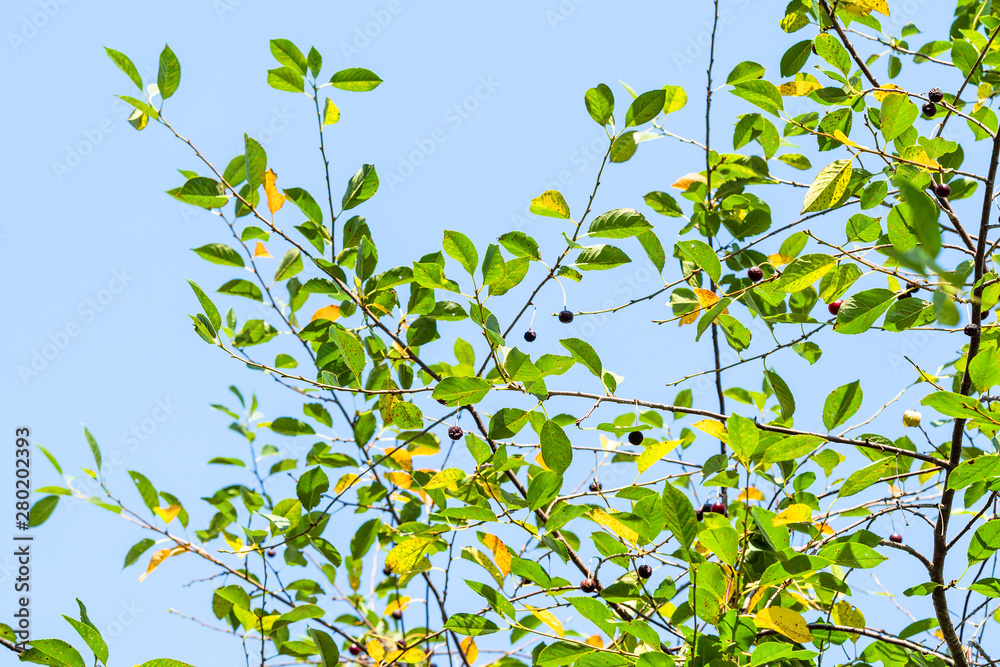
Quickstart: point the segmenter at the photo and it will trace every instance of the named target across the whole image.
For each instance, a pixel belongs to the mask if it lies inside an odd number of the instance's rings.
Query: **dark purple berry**
[[[591,578],[587,578],[582,581],[580,585],[581,590],[586,593],[594,593],[597,589],[597,581]]]
[[[529,330],[524,333],[524,340],[530,343],[536,341],[537,334],[533,331],[529,329]]]
[[[393,619],[397,620],[401,620],[403,615],[403,614],[402,610],[398,609],[393,610],[392,615]]]
[[[835,316],[838,314],[843,302],[842,300],[836,300],[828,305],[828,310],[831,315]]]
[[[933,117],[937,112],[937,108],[934,103],[928,102],[923,105],[922,110],[925,116],[929,117]]]
[[[559,313],[558,316],[559,321],[563,323],[570,323],[573,321],[574,317],[573,313],[567,309],[565,309]]]
[[[763,277],[763,270],[758,266],[753,266],[747,271],[747,276],[751,281],[756,282],[760,281]]]
[[[596,482],[592,482],[589,486],[589,490],[592,492],[597,492],[602,490],[602,486],[600,482],[594,481]]]
[[[701,509],[702,514],[708,514],[713,513],[713,504],[710,502],[706,502]]]
[[[897,296],[897,300],[902,300],[906,299],[911,298],[912,294],[908,291],[903,292]]]
[[[462,438],[464,433],[460,426],[453,426],[448,429],[448,435],[451,440],[456,441]]]
[[[349,651],[352,655],[357,656],[362,652],[362,648],[357,644],[353,644],[349,647]]]
[[[935,186],[935,194],[940,198],[946,198],[950,197],[952,191],[950,185],[946,183],[942,183]]]
[[[903,543],[903,538],[900,534],[896,533],[894,533],[890,535],[889,540],[894,543],[899,544]]]
[[[943,99],[943,93],[940,88],[935,87],[931,89],[928,93],[928,97],[931,102],[936,104],[941,102]]]
[[[652,567],[646,564],[638,566],[637,570],[638,576],[643,579],[647,579],[651,577],[652,573]]]
[[[266,553],[269,558],[274,558],[276,555],[276,551],[273,549],[268,549]]]
[[[980,318],[981,321],[985,320],[990,316],[990,312],[991,311],[987,310],[986,311],[982,311]]]
[[[628,438],[629,442],[634,445],[638,445],[642,443],[644,439],[643,433],[640,431],[634,431],[629,433]]]
[[[975,335],[978,331],[979,327],[974,324],[969,324],[964,327],[964,331],[965,335],[971,337]]]
[[[385,565],[383,569],[383,574],[386,576],[391,576],[393,572],[391,567],[389,565]]]
[[[698,508],[695,512],[696,518],[697,521],[701,522],[703,519],[703,513],[704,513],[702,508]]]

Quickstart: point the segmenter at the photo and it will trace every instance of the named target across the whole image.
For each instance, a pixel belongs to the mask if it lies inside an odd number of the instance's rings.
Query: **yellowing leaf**
[[[424,485],[424,489],[435,489],[447,487],[464,478],[466,474],[461,469],[455,468],[450,468],[437,473]]]
[[[547,466],[540,451],[535,458],[536,463],[545,471],[551,471],[551,469]]]
[[[835,624],[855,628],[864,628],[866,624],[865,618],[862,612],[845,600],[840,600],[834,607],[832,614],[832,619]],[[849,636],[852,642],[857,642],[859,635],[852,632]]]
[[[714,306],[720,299],[716,294],[708,290],[696,288],[693,290],[698,300],[701,308],[707,310]],[[724,309],[721,314],[729,314],[728,309]]]
[[[385,564],[393,573],[403,575],[409,573],[420,560],[431,544],[428,540],[416,537],[411,537],[397,545],[386,555]]]
[[[882,85],[880,89],[875,90],[872,94],[875,99],[881,103],[889,95],[894,93],[892,91],[901,90],[899,86],[891,83],[887,83]]]
[[[412,477],[407,472],[396,472],[394,471],[385,473],[385,478],[390,482],[403,489],[410,489],[412,485]]]
[[[827,523],[823,522],[819,522],[815,524],[819,530],[821,534],[831,535],[835,534],[835,529]]]
[[[819,212],[829,209],[837,203],[847,190],[853,172],[852,159],[841,159],[833,162],[822,169],[806,193],[801,213]]]
[[[502,574],[506,576],[510,573],[511,559],[510,552],[504,543],[497,537],[488,533],[484,536],[483,543],[490,549],[493,554],[495,563]]]
[[[334,104],[330,98],[326,98],[323,121],[323,125],[331,125],[338,122],[341,114],[339,108]]]
[[[804,96],[816,90],[823,88],[819,83],[810,81],[795,81],[782,84],[778,86],[779,93],[783,96]]]
[[[340,308],[336,305],[330,305],[319,309],[312,315],[310,322],[321,319],[333,322],[340,318]]]
[[[685,191],[694,183],[707,183],[707,179],[703,174],[697,173],[690,173],[683,176],[673,183],[672,187],[680,190]]]
[[[366,652],[374,661],[382,661],[386,654],[384,648],[379,640],[373,639],[366,644]]]
[[[637,544],[638,536],[637,532],[611,515],[600,509],[593,509],[590,514],[591,518],[597,523],[609,529],[620,537],[634,545]]]
[[[764,598],[770,589],[768,586],[764,586],[757,589],[751,599],[747,607],[747,611],[752,611]]]
[[[866,10],[880,13],[886,16],[890,16],[890,11],[887,0],[852,0],[852,4],[858,5]]]
[[[265,172],[264,179],[264,187],[267,199],[269,209],[272,215],[276,212],[281,209],[285,201],[286,197],[276,189],[275,184],[277,176],[273,170],[269,169]]]
[[[460,644],[461,650],[465,655],[467,663],[470,665],[474,664],[478,656],[479,651],[473,637],[469,636],[464,639]]]
[[[842,130],[838,129],[833,131],[833,135],[837,140],[846,145],[855,148],[860,148],[860,146],[856,143],[847,137]]]
[[[399,610],[401,611],[406,609],[409,603],[411,598],[406,596],[401,596],[387,605],[383,613],[383,616],[392,614],[394,611]]]
[[[645,448],[643,452],[639,455],[637,464],[639,474],[646,471],[680,444],[680,440],[670,441],[656,442]]]
[[[738,501],[745,502],[753,500],[760,501],[764,500],[764,495],[760,490],[755,487],[748,487],[743,489],[737,498]]]
[[[598,635],[592,635],[586,639],[585,643],[588,645],[593,646],[597,648],[604,648],[602,638]]]
[[[339,478],[334,488],[334,495],[338,495],[351,486],[359,477],[357,474],[349,473]]]
[[[177,505],[171,505],[166,508],[155,507],[153,511],[168,525],[172,520],[178,516],[182,508]]]
[[[808,505],[802,504],[792,504],[772,519],[772,525],[777,526],[786,525],[790,523],[809,523],[812,519],[812,510]]]
[[[812,636],[803,617],[795,611],[779,607],[768,607],[758,612],[755,618],[757,625],[769,628],[790,639],[795,642],[804,643],[812,641]]]
[[[570,219],[570,209],[564,197],[559,191],[553,190],[549,190],[531,200],[529,208],[529,212],[542,216],[566,219]]]
[[[269,252],[262,242],[258,241],[256,244],[253,254],[254,258],[261,257],[270,258],[274,258]]]
[[[187,551],[184,547],[179,546],[171,549],[163,549],[156,552],[152,556],[145,572],[139,578],[140,583],[154,571],[166,558]]]
[[[780,266],[788,264],[796,258],[781,254],[771,254],[768,258],[771,263],[775,266]]]
[[[533,607],[529,605],[524,606],[528,610],[542,622],[546,625],[553,629],[560,638],[564,637],[564,630],[562,625],[558,619],[550,611]]]
[[[718,421],[705,419],[694,423],[693,426],[714,437],[728,444],[729,440],[728,433],[724,424]]]
[[[389,457],[394,461],[404,470],[408,472],[412,472],[412,459],[411,455],[408,451],[401,449],[396,449]]]

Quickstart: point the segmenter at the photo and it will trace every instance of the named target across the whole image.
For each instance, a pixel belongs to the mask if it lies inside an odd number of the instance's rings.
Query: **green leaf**
[[[148,538],[144,538],[132,546],[129,550],[124,560],[123,569],[131,565],[144,553],[150,548],[155,545],[155,540]]]
[[[66,642],[58,639],[40,639],[36,640],[30,640],[31,648],[20,654],[20,661],[46,665],[53,667],[86,667],[85,662],[79,652]]]
[[[851,60],[847,51],[837,37],[827,32],[821,32],[814,40],[813,45],[817,54],[827,62],[840,70],[846,75],[850,73],[851,67]]]
[[[721,263],[715,251],[707,244],[699,240],[679,241],[676,246],[680,253],[706,272],[711,278],[714,283],[718,283],[721,277]]]
[[[308,64],[306,58],[295,44],[286,39],[272,39],[270,42],[270,51],[277,61],[281,64],[294,69],[303,76],[307,73]]]
[[[892,477],[903,472],[902,467],[895,457],[889,457],[876,462],[851,474],[841,487],[838,496],[842,498],[857,494],[875,484],[885,477]]]
[[[256,284],[244,279],[235,279],[226,283],[219,288],[217,292],[231,295],[245,297],[257,301],[262,301],[262,291]]]
[[[367,362],[363,347],[360,341],[350,332],[337,326],[330,328],[330,338],[340,351],[345,362],[351,371],[356,375],[361,374]]]
[[[143,87],[142,80],[133,62],[124,54],[118,51],[105,47],[105,50],[107,54],[121,71],[123,71],[138,88],[142,91]]]
[[[159,63],[157,81],[157,87],[161,96],[164,100],[172,96],[178,88],[181,76],[181,70],[179,62],[175,55],[168,45],[165,45],[159,57]]]
[[[285,254],[279,264],[274,276],[275,282],[289,279],[301,272],[304,267],[301,257],[301,251],[297,248],[291,248]]]
[[[808,60],[812,46],[812,42],[808,40],[804,40],[790,47],[783,55],[780,62],[780,73],[782,77],[790,77],[799,72]]]
[[[913,230],[920,244],[921,249],[933,258],[937,256],[941,248],[941,232],[937,221],[939,216],[939,208],[928,194],[914,187],[910,182],[900,180],[899,185],[900,191],[905,202],[909,205]]]
[[[245,266],[244,261],[240,255],[232,248],[222,243],[212,243],[192,250],[204,259],[215,264],[230,266],[234,266],[242,268]]]
[[[746,464],[752,459],[759,443],[759,433],[754,421],[735,413],[729,416],[726,421],[726,428],[729,435],[729,444],[740,461]]]
[[[570,219],[570,209],[564,197],[559,191],[553,190],[548,190],[531,200],[529,211],[537,215],[565,219]]]
[[[320,663],[321,667],[338,667],[340,654],[335,640],[328,634],[323,631],[310,627],[307,631],[317,648],[320,658]]]
[[[861,405],[863,397],[863,392],[860,387],[860,381],[855,381],[835,389],[826,399],[823,410],[823,422],[826,429],[830,431],[842,424],[857,412]]]
[[[555,421],[547,420],[542,426],[539,434],[542,457],[547,467],[560,474],[568,469],[572,461],[573,455],[570,441],[561,427]]]
[[[498,239],[501,245],[516,257],[527,257],[534,260],[540,260],[541,256],[538,244],[534,239],[523,232],[517,231],[514,231],[501,235]]]
[[[783,110],[783,102],[779,91],[772,83],[762,80],[752,80],[735,84],[730,92],[735,95],[774,115],[779,116],[778,111]]]
[[[795,410],[795,403],[794,398],[788,386],[780,376],[773,371],[768,370],[764,370],[765,380],[767,381],[779,402],[781,410],[782,417],[786,419],[790,418]]]
[[[683,88],[679,86],[666,85],[662,88],[665,92],[665,101],[663,107],[663,113],[666,115],[681,109],[687,104],[687,95]]]
[[[267,167],[267,157],[265,151],[257,141],[245,134],[245,163],[247,183],[251,191],[256,191],[263,182],[264,175]]]
[[[103,664],[107,664],[109,653],[108,646],[97,630],[92,626],[65,615],[63,617],[77,632],[94,654],[97,659]]]
[[[443,248],[448,255],[460,262],[470,275],[474,275],[479,260],[477,251],[473,243],[467,236],[459,231],[444,231]]]
[[[667,193],[658,191],[653,191],[648,193],[644,197],[645,203],[658,213],[670,217],[682,217],[683,211],[672,196]]]
[[[625,122],[625,127],[637,126],[645,123],[656,117],[663,109],[666,102],[666,91],[661,89],[646,92],[638,96],[632,103],[626,113]]]
[[[310,435],[316,434],[314,428],[307,423],[291,417],[281,417],[269,423],[269,428],[276,433],[287,436]]]
[[[329,490],[329,481],[327,476],[320,466],[309,470],[300,476],[296,486],[296,494],[304,509],[309,510],[317,506],[324,493]]]
[[[875,322],[896,300],[896,294],[890,290],[879,288],[874,288],[859,293],[845,300],[840,308],[834,328],[835,332],[852,335],[863,333],[869,329]]]
[[[919,114],[916,105],[911,102],[907,94],[889,94],[883,99],[881,107],[881,131],[886,142],[893,141],[911,127]]]
[[[342,199],[342,209],[349,210],[368,200],[377,192],[379,185],[379,179],[374,166],[370,164],[364,164],[349,181]]]
[[[584,248],[577,257],[574,266],[583,271],[606,270],[618,267],[631,262],[631,260],[623,251],[616,247],[602,244]]]
[[[469,613],[457,613],[449,616],[448,620],[443,627],[459,634],[470,636],[478,636],[490,634],[497,632],[500,628],[494,623],[482,617]]]
[[[729,74],[726,81],[726,85],[734,85],[739,83],[761,79],[765,73],[765,68],[757,63],[752,61],[745,61],[738,64]]]
[[[92,454],[96,464],[97,470],[100,471],[102,464],[102,456],[98,444],[96,440],[86,427],[84,427],[84,435]]]
[[[482,378],[474,377],[446,377],[438,383],[433,392],[432,397],[437,400],[444,400],[449,407],[459,407],[480,402],[489,392],[491,384]]]
[[[348,91],[361,92],[371,91],[377,87],[383,81],[379,77],[369,70],[362,68],[349,68],[336,72],[331,79],[330,84],[339,89]]]
[[[220,327],[222,322],[221,317],[217,308],[200,287],[195,282],[188,279],[188,282],[194,292],[210,322],[217,331]]]
[[[29,520],[28,524],[29,528],[40,526],[50,517],[58,504],[59,496],[55,495],[48,495],[37,501],[29,510]]]
[[[977,389],[981,392],[985,392],[992,387],[1000,384],[1000,352],[995,347],[990,349],[982,350],[974,357],[969,367],[970,375]]]
[[[617,239],[637,236],[653,228],[646,220],[642,214],[633,209],[622,208],[613,210],[603,214],[594,220],[590,225],[587,232],[589,236],[597,238],[608,238]]]
[[[588,343],[582,340],[574,338],[559,340],[560,344],[570,352],[574,359],[588,368],[593,374],[599,378],[603,378],[603,367],[600,358],[592,346]]]
[[[852,175],[852,159],[835,161],[821,170],[807,192],[801,213],[819,212],[830,208],[840,201],[846,191]]]
[[[964,489],[975,483],[996,478],[1000,469],[1000,455],[993,454],[979,456],[963,462],[952,471],[948,478],[948,489]]]
[[[302,75],[294,68],[285,66],[267,71],[267,83],[275,89],[287,92],[304,92],[304,80]]]
[[[970,565],[985,560],[991,556],[1000,548],[1000,519],[993,519],[978,527],[975,532],[970,542],[968,550],[968,561]]]
[[[290,188],[282,190],[287,199],[297,206],[307,217],[308,219],[321,224],[323,221],[323,214],[322,209],[309,192],[301,188]]]
[[[870,547],[858,542],[840,542],[830,544],[823,548],[817,555],[821,558],[825,558],[843,567],[865,569],[874,567],[887,559]]]
[[[611,119],[614,108],[614,98],[611,89],[605,84],[601,83],[594,88],[589,89],[585,94],[585,105],[589,114],[594,121],[603,126],[608,124]]]
[[[687,550],[691,548],[698,530],[698,526],[694,508],[689,499],[678,489],[669,482],[664,483],[663,498],[663,506],[665,525],[667,529],[671,531],[680,544]]]

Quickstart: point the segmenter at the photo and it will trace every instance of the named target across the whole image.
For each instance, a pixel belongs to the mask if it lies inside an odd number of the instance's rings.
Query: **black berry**
[[[906,299],[911,298],[912,294],[908,291],[903,292],[897,296],[897,300],[902,300]]]
[[[986,311],[982,311],[980,315],[980,319],[981,321],[986,320],[989,316],[991,311],[987,310]]]
[[[392,617],[396,620],[401,620],[403,615],[402,610],[398,609],[394,609],[392,613]]]
[[[647,579],[651,577],[652,573],[652,567],[646,564],[642,564],[637,568],[637,572],[640,578]]]
[[[582,581],[580,585],[581,590],[586,593],[594,593],[597,589],[597,581],[591,578],[587,578]]]
[[[964,327],[964,331],[965,335],[971,337],[975,335],[978,331],[978,326],[974,324],[969,324]]]
[[[596,482],[592,482],[589,486],[589,490],[592,492],[597,492],[601,490],[602,486],[600,482],[594,481]]]
[[[451,440],[456,441],[462,438],[464,433],[460,426],[453,426],[448,429],[448,435]]]
[[[925,116],[929,117],[933,117],[937,112],[937,108],[934,103],[928,102],[923,105],[922,110]]]
[[[696,520],[700,522],[703,520],[703,510],[702,508],[698,508],[695,513],[696,515]]]
[[[842,300],[836,300],[828,305],[828,310],[830,314],[835,316],[838,314],[843,302]]]
[[[524,333],[524,340],[528,342],[534,342],[537,336],[535,332],[530,329]]]
[[[894,533],[890,535],[889,540],[894,543],[899,544],[903,543],[903,538],[900,534],[896,533]]]
[[[362,650],[360,646],[356,644],[352,644],[349,648],[349,652],[353,655],[355,656],[359,655],[362,651]]]
[[[574,317],[573,313],[565,308],[564,310],[559,313],[558,316],[559,321],[563,323],[570,323],[573,321]]]
[[[942,183],[935,186],[935,194],[940,198],[946,198],[950,197],[952,191],[950,185],[946,183]]]
[[[642,431],[634,431],[629,433],[628,438],[629,442],[634,445],[638,445],[642,443],[644,438]]]
[[[747,276],[751,281],[756,282],[760,281],[763,277],[763,270],[758,266],[753,266],[747,271]]]
[[[393,572],[391,567],[387,566],[386,564],[383,569],[383,574],[386,576],[391,576]]]
[[[931,89],[928,93],[928,97],[931,103],[940,103],[943,99],[943,93],[940,88],[935,87]]]
[[[266,553],[269,558],[274,558],[276,555],[276,551],[273,549],[268,549]]]
[[[701,509],[702,514],[709,514],[714,512],[713,508],[713,504],[709,502],[706,502]]]

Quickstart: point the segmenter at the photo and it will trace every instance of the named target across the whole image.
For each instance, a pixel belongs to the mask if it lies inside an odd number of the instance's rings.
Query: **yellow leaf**
[[[768,259],[771,263],[776,266],[780,266],[788,264],[794,260],[794,257],[789,256],[780,254],[773,254],[768,257]]]
[[[792,504],[772,519],[772,525],[777,526],[786,525],[792,523],[807,523],[812,521],[812,510],[808,505],[802,504]]]
[[[404,470],[408,472],[412,472],[412,458],[410,453],[403,449],[396,449],[389,457],[394,461]]]
[[[747,607],[747,611],[752,611],[764,598],[770,587],[765,586],[757,589],[750,601]]]
[[[753,500],[760,501],[764,500],[764,496],[762,492],[755,487],[748,487],[743,489],[737,498],[738,501],[745,502]]]
[[[819,530],[821,534],[831,535],[835,534],[835,530],[827,523],[823,522],[819,522],[815,524]]]
[[[699,318],[700,309],[695,309],[695,310],[682,316],[679,320],[678,326],[681,326],[693,323]]]
[[[154,553],[149,562],[146,572],[139,576],[139,581],[140,583],[154,571],[166,558],[186,551],[187,550],[183,547],[178,546],[171,549],[163,549]]]
[[[609,529],[620,537],[634,545],[637,544],[638,536],[637,532],[611,515],[600,509],[593,509],[590,514],[591,518],[597,523]]]
[[[490,549],[493,554],[495,563],[502,574],[506,576],[510,573],[511,559],[510,552],[504,543],[497,537],[488,533],[484,536],[483,543]]]
[[[389,615],[398,610],[402,611],[406,609],[409,603],[411,598],[406,596],[401,596],[387,605],[382,615]]]
[[[539,452],[535,458],[536,463],[545,471],[551,471],[551,467],[550,469],[545,462],[541,452]]]
[[[338,495],[351,486],[359,477],[357,474],[349,473],[339,478],[334,488],[334,495]]]
[[[689,173],[675,181],[672,185],[672,187],[680,190],[685,191],[694,183],[707,183],[707,179],[703,174],[697,173]]]
[[[381,661],[386,655],[384,648],[379,640],[373,639],[366,644],[366,652],[374,661]]]
[[[855,628],[864,628],[866,624],[865,618],[862,612],[845,600],[840,600],[834,607],[832,614],[832,619],[835,624]],[[852,642],[857,642],[859,635],[852,632],[849,636]]]
[[[324,111],[323,126],[338,123],[341,114],[339,108],[334,104],[330,98],[327,98]]]
[[[178,516],[182,508],[177,505],[171,505],[166,508],[157,507],[152,510],[168,525],[172,520]]]
[[[821,84],[811,81],[795,81],[778,85],[778,91],[783,96],[804,96],[814,91],[822,88]]]
[[[385,566],[394,573],[402,575],[411,572],[429,547],[431,542],[425,539],[412,537],[394,547],[387,555],[385,561]]]
[[[852,0],[852,4],[858,5],[868,11],[874,11],[882,14],[886,16],[890,16],[890,11],[887,0]]]
[[[856,143],[847,137],[842,130],[836,129],[833,133],[834,138],[846,145],[855,148],[860,148],[860,146]]]
[[[872,94],[878,102],[883,102],[886,97],[896,91],[901,90],[899,86],[889,83],[887,83],[882,85],[880,89],[875,90]]]
[[[604,648],[602,638],[598,635],[592,635],[586,639],[585,643],[588,645],[593,646],[597,648]]]
[[[550,611],[533,607],[529,605],[524,606],[528,610],[542,622],[554,630],[560,638],[564,638],[564,630],[562,625],[558,619]]]
[[[470,665],[474,663],[478,656],[479,651],[473,637],[469,636],[464,639],[460,644],[461,650],[465,655],[467,663]]]
[[[225,531],[222,532],[224,540],[233,552],[238,553],[242,551],[243,547],[243,543],[242,539]]]
[[[277,176],[273,170],[269,169],[265,172],[264,179],[264,187],[267,199],[268,207],[272,215],[276,212],[281,209],[285,201],[285,196],[276,189],[275,184]]]
[[[693,426],[714,437],[729,444],[728,433],[724,425],[720,421],[704,419],[694,423]]]
[[[645,448],[643,452],[639,455],[637,464],[639,473],[643,473],[674,449],[682,441],[666,441],[654,443]]]
[[[720,298],[714,293],[708,290],[696,288],[693,290],[698,300],[701,308],[705,309],[709,309],[719,302]],[[728,309],[724,309],[722,314],[729,314]]]
[[[405,651],[399,650],[395,650],[385,654],[381,661],[388,664],[402,662],[412,664],[422,662],[427,659],[427,655],[421,649],[415,648],[410,648]]]
[[[455,468],[450,468],[437,473],[424,485],[423,489],[435,489],[447,487],[464,478],[466,474],[461,469]]]
[[[803,617],[795,611],[779,607],[768,607],[758,612],[755,618],[757,625],[772,629],[795,642],[804,643],[812,641],[812,636]]]
[[[312,315],[310,322],[321,319],[333,322],[340,318],[340,308],[336,305],[330,305],[319,309]]]
[[[412,477],[407,472],[387,472],[385,475],[386,479],[397,486],[404,489],[410,489],[412,485]]]
[[[256,244],[253,254],[254,258],[261,257],[270,258],[274,258],[269,252],[262,242],[258,241]]]
[[[540,195],[532,199],[529,207],[529,211],[537,215],[557,218],[570,219],[570,209],[564,197],[559,191],[553,190],[547,190]]]

